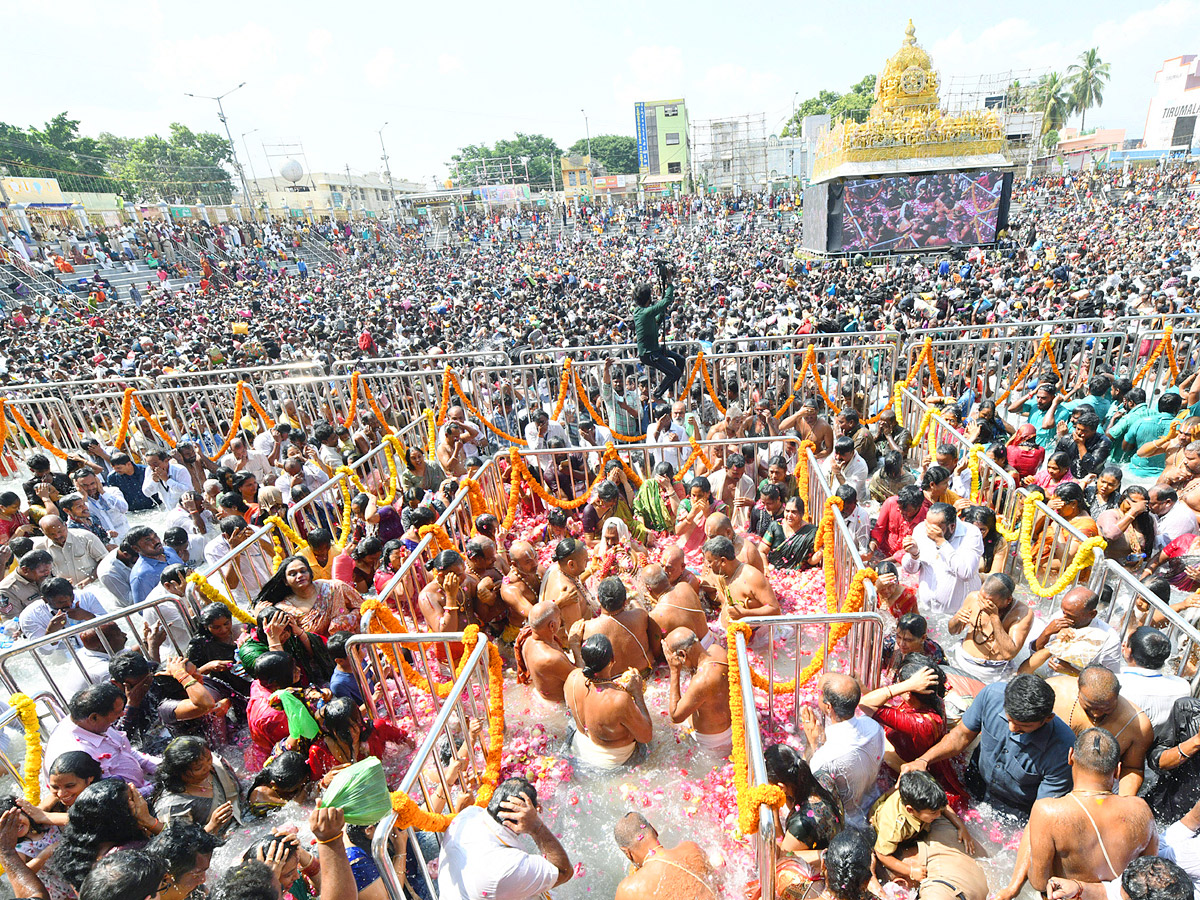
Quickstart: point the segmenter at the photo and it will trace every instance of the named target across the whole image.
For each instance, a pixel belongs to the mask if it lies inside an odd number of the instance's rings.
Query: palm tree
[[[1110,64],[1102,61],[1098,55],[1098,48],[1092,48],[1079,55],[1079,62],[1068,67],[1067,73],[1072,95],[1071,102],[1071,111],[1081,113],[1080,133],[1083,134],[1087,109],[1102,106],[1103,100],[1102,92],[1110,77]]]
[[[1071,100],[1062,77],[1055,71],[1041,78],[1033,90],[1034,111],[1042,115],[1041,132],[1043,136],[1052,131],[1059,130],[1065,123],[1071,108]]]

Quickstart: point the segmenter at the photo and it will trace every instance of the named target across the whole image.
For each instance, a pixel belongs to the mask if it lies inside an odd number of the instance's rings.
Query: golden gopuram
[[[845,121],[836,125],[818,141],[813,168],[813,182],[835,178],[922,171],[947,168],[1002,167],[1011,164],[1000,118],[991,110],[971,110],[949,114],[940,108],[939,79],[929,54],[916,43],[915,28],[910,19],[902,46],[887,62],[876,83],[874,103],[865,122]]]

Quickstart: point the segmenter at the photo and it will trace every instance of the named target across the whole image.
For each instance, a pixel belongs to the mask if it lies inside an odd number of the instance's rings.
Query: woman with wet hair
[[[149,802],[157,817],[164,821],[180,819],[196,823],[211,834],[222,835],[233,824],[242,822],[241,788],[236,778],[219,756],[212,753],[200,737],[181,737],[173,740],[167,745],[156,775],[156,785]]]
[[[104,778],[90,785],[81,792],[68,812],[68,822],[47,866],[77,890],[99,858],[115,849],[139,849],[153,836],[162,830],[162,823],[151,814],[144,798],[126,782],[117,778]]]
[[[868,889],[874,860],[873,845],[873,831],[850,826],[834,836],[824,854],[826,889],[822,896],[838,900],[871,900],[872,895]]]
[[[255,815],[264,816],[283,807],[287,802],[306,800],[307,789],[312,782],[312,773],[306,757],[301,753],[286,749],[266,762],[251,782],[246,791],[248,811]]]
[[[370,719],[363,716],[357,703],[347,698],[335,698],[324,705],[315,716],[321,732],[309,748],[308,759],[313,778],[321,781],[334,768],[354,763],[371,756],[381,759],[385,758],[388,744],[409,744],[408,733],[382,718]]]

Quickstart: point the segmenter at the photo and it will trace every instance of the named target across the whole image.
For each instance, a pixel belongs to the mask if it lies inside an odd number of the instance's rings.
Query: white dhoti
[[[732,725],[721,733],[707,734],[692,729],[691,736],[701,748],[722,756],[729,756],[732,749]]]
[[[986,685],[1002,680],[1010,671],[1012,667],[1012,660],[995,660],[985,659],[972,655],[965,651],[963,643],[959,643],[953,650],[954,664],[962,670],[964,674],[981,682]]]
[[[709,649],[716,641],[716,636],[713,630],[710,628],[708,632],[700,640],[700,646],[705,650]]]
[[[572,754],[580,761],[599,769],[613,769],[623,766],[632,756],[637,748],[637,743],[633,742],[616,748],[603,747],[595,743],[586,735],[576,729],[570,744]]]

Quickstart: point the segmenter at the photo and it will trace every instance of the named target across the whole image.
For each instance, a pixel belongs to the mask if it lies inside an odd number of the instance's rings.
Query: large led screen
[[[840,250],[844,252],[887,253],[993,243],[1007,216],[1007,196],[1004,172],[983,170],[845,180],[844,189]]]

